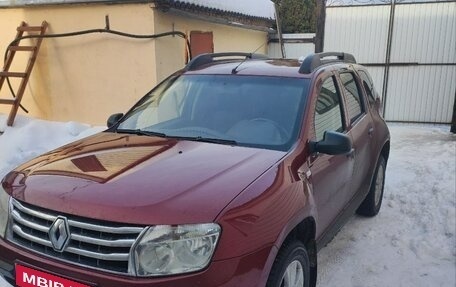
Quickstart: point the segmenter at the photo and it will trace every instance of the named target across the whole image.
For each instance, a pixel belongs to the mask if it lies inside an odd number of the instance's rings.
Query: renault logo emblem
[[[48,234],[54,250],[59,252],[63,252],[64,248],[65,248],[67,243],[69,240],[70,236],[68,223],[66,218],[62,216],[59,216],[53,223],[50,228]]]

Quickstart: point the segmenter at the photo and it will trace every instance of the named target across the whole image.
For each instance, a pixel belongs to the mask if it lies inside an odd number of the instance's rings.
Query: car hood
[[[259,176],[284,156],[285,152],[269,150],[163,138],[104,132],[70,144],[41,156],[17,168],[5,178],[5,184],[14,198],[27,203],[63,213],[104,220],[126,223],[151,225],[158,224],[184,224],[208,222],[213,221],[226,205]]]

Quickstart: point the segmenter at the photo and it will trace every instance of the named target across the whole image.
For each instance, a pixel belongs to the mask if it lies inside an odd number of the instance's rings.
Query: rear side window
[[[363,84],[363,86],[366,91],[368,98],[369,103],[372,105],[375,103],[374,91],[373,84],[370,78],[366,72],[362,70],[359,70],[358,72]]]
[[[323,82],[321,89],[318,96],[315,110],[314,119],[314,124],[316,140],[319,141],[323,139],[324,133],[326,131],[343,131],[342,117],[340,105],[340,95],[336,85],[334,77],[330,77]]]
[[[346,101],[348,115],[350,119],[350,122],[354,122],[358,118],[360,117],[363,112],[361,98],[361,94],[359,90],[358,86],[352,73],[341,73],[340,76],[345,93],[344,92]]]

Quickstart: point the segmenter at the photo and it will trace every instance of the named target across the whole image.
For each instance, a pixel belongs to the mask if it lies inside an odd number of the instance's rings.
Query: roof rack
[[[223,53],[212,53],[202,54],[195,57],[188,63],[184,69],[186,71],[196,70],[198,68],[204,65],[212,63],[218,60],[215,59],[217,58],[234,57],[241,57],[245,59],[243,60],[250,59],[268,59],[270,58],[265,55],[261,54],[250,53],[236,52],[227,52]]]
[[[356,59],[352,54],[340,52],[326,52],[324,53],[319,53],[311,54],[305,58],[299,69],[299,73],[304,74],[308,74],[315,70],[318,67],[325,64],[333,62],[337,62],[356,63]],[[322,59],[327,57],[336,57],[336,59]]]

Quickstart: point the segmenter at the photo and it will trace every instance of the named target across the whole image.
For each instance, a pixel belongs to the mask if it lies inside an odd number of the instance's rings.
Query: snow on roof
[[[219,0],[175,0],[175,2],[182,2],[201,6],[209,8],[238,13],[250,16],[272,19],[275,19],[275,15],[274,4],[269,0],[227,0],[223,1]]]

